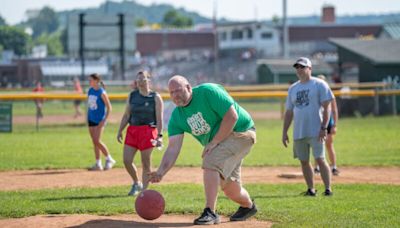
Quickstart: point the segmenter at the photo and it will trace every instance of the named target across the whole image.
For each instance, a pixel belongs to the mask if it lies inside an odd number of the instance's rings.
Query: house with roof
[[[275,27],[264,22],[252,21],[248,22],[239,22],[221,23],[217,25],[218,38],[219,50],[233,50],[237,49],[241,50],[248,49],[253,49],[257,51],[262,56],[271,57],[275,57],[281,55],[281,37],[279,29]]]

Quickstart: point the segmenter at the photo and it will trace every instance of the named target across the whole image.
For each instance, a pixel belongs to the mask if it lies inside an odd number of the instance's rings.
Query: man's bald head
[[[168,82],[168,87],[172,101],[178,106],[186,106],[191,101],[192,97],[192,89],[190,84],[186,78],[180,75],[176,75],[172,77],[171,77],[169,81]]]
[[[170,78],[168,82],[168,86],[170,86],[170,84],[181,85],[179,86],[184,86],[189,84],[188,80],[183,76],[179,75],[174,75],[174,76]]]

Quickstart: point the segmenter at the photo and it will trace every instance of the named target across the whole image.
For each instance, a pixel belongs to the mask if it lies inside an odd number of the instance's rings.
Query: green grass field
[[[1,134],[1,145],[0,158],[4,161],[10,161],[0,163],[0,170],[25,169],[68,168],[85,168],[93,162],[93,154],[91,141],[86,125],[43,125],[38,133],[33,125],[22,126],[18,125],[14,126],[14,132],[10,134]],[[377,118],[369,117],[367,118],[354,118],[342,119],[338,127],[338,134],[336,138],[336,147],[339,165],[344,166],[400,166],[400,145],[396,139],[400,124],[399,117],[383,117]],[[283,147],[281,143],[281,136],[282,120],[256,120],[258,142],[244,162],[244,166],[261,166],[298,165],[298,161],[292,158],[292,149]],[[183,149],[177,162],[177,166],[199,166],[201,162],[201,146],[190,135],[186,135]],[[106,127],[103,138],[117,162],[117,167],[122,167],[122,145],[116,142],[117,124],[110,124]],[[153,151],[155,165],[159,164],[163,152],[157,150]]]
[[[400,199],[396,197],[400,192],[400,185],[350,184],[334,184],[335,195],[331,197],[324,197],[320,194],[315,198],[309,198],[298,195],[304,190],[304,184],[250,184],[245,186],[255,199],[260,211],[257,215],[256,219],[272,221],[278,227],[399,227]],[[86,168],[93,163],[93,151],[87,128],[84,124],[78,125],[42,125],[38,133],[33,125],[14,125],[13,133],[0,133],[0,171],[38,169]],[[111,187],[105,188],[72,188],[28,191],[0,191],[0,218],[23,217],[41,214],[95,214],[106,215],[134,213],[134,199],[126,196],[127,186]],[[345,118],[340,120],[335,144],[338,155],[338,165],[343,166],[400,166],[400,144],[396,141],[400,126],[400,117],[367,117],[365,118]],[[298,161],[292,158],[292,149],[282,147],[281,136],[282,120],[256,120],[258,142],[244,162],[244,166],[299,166]],[[170,184],[166,185],[154,185],[150,187],[163,193],[167,203],[166,213],[183,214],[188,213],[198,215],[202,209],[204,202],[203,189],[201,185],[191,184]],[[201,162],[201,146],[190,136],[186,136],[183,149],[177,162],[177,166],[199,166]],[[106,128],[103,138],[117,162],[117,167],[122,167],[122,145],[115,140],[118,124],[109,124]],[[235,205],[220,194],[217,208],[219,213],[228,216],[237,209]],[[48,111],[53,114],[72,114],[72,103],[53,102]],[[20,102],[14,108],[16,115],[32,115],[33,104]],[[265,110],[256,102],[248,102],[242,105],[254,110]],[[155,150],[153,154],[154,166],[158,166],[163,152]],[[114,110],[123,110],[124,103],[114,105]],[[316,188],[322,191],[323,187],[319,184]],[[280,109],[277,104],[274,109]]]

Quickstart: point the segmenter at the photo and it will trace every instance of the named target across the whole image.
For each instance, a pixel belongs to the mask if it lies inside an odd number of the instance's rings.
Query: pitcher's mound
[[[302,178],[303,176],[304,175],[300,172],[292,172],[288,173],[282,173],[278,175],[278,177],[283,178],[287,178],[291,179],[296,178]]]

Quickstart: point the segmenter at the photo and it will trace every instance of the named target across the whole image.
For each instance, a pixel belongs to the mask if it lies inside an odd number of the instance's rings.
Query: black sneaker
[[[324,193],[323,192],[324,196],[332,196],[333,194],[334,193],[330,190],[328,189],[326,189]]]
[[[309,189],[307,191],[302,194],[305,196],[311,196],[315,197],[317,192],[316,190],[312,191],[313,190]]]
[[[258,210],[256,206],[253,200],[253,204],[251,208],[245,208],[240,206],[238,210],[230,217],[230,221],[243,221],[256,214]]]
[[[220,222],[220,220],[219,215],[213,212],[212,212],[210,208],[205,208],[203,212],[199,217],[194,220],[194,224],[197,225],[206,225],[219,224]]]
[[[336,176],[338,176],[340,172],[337,168],[332,168],[332,174]]]

